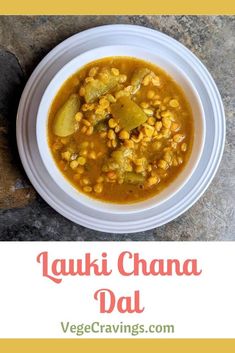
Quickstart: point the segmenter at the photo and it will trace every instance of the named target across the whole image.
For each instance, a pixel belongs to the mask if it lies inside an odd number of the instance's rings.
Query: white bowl
[[[42,97],[37,114],[36,131],[37,143],[42,160],[46,168],[53,179],[64,192],[80,203],[90,208],[97,210],[102,210],[103,212],[117,214],[141,212],[151,208],[164,202],[177,193],[185,184],[189,180],[197,166],[201,156],[204,144],[205,134],[205,118],[203,108],[198,94],[192,83],[184,72],[173,62],[165,58],[163,53],[132,46],[120,45],[100,47],[86,52],[73,59],[62,68],[53,78],[46,89]],[[55,163],[48,144],[47,135],[47,128],[48,116],[51,104],[56,94],[64,82],[86,64],[98,59],[112,56],[125,56],[138,58],[152,63],[158,66],[167,72],[182,88],[191,106],[194,120],[194,141],[191,155],[186,165],[182,171],[172,183],[165,189],[157,195],[144,201],[128,204],[122,204],[108,203],[91,198],[80,192],[66,179],[57,167]]]

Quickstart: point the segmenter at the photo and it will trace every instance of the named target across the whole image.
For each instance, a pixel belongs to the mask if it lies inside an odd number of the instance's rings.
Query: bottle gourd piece
[[[147,68],[137,68],[134,72],[131,79],[131,84],[134,88],[133,93],[136,93],[140,87],[142,82],[146,75],[150,73],[150,70]]]
[[[98,78],[93,80],[94,81],[89,82],[84,85],[85,92],[85,96],[84,96],[86,103],[92,103],[94,102],[101,97],[101,96],[106,94],[116,87],[118,83],[118,77],[112,74],[109,69],[104,68],[103,71]],[[102,73],[104,77],[102,80]]]
[[[143,184],[145,180],[145,177],[143,175],[132,172],[127,172],[125,173],[124,174],[124,182],[130,184]]]
[[[78,111],[79,111],[80,107],[80,100],[77,94],[72,94],[68,99],[57,112],[54,119],[53,130],[54,134],[61,137],[65,137],[70,135],[74,133],[75,131],[75,116]]]
[[[122,128],[128,131],[134,129],[142,124],[147,120],[147,116],[146,115],[140,107],[128,97],[127,96],[123,96],[118,99],[117,102],[111,105],[111,112],[113,116],[119,123],[121,127]]]

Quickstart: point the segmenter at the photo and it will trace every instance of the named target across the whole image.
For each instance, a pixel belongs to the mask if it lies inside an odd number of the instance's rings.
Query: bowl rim
[[[103,211],[111,214],[134,213],[145,211],[163,203],[171,198],[182,189],[192,176],[200,161],[205,143],[206,129],[204,109],[198,93],[192,82],[184,71],[174,63],[168,59],[164,59],[164,61],[171,65],[177,73],[181,75],[190,87],[197,102],[200,114],[202,128],[201,143],[197,147],[198,152],[196,158],[190,171],[180,184],[171,193],[159,200],[157,200],[151,204],[147,205],[147,203],[162,194],[165,189],[158,194],[152,196],[148,199],[124,204],[104,201],[88,196],[77,189],[63,174],[56,165],[47,141],[47,133],[46,136],[46,145],[49,151],[50,159],[54,163],[50,164],[46,163],[42,149],[46,146],[41,140],[41,131],[40,118],[43,104],[48,104],[47,115],[45,119],[46,126],[48,121],[48,114],[53,100],[60,89],[67,79],[77,72],[86,65],[100,59],[107,57],[133,57],[153,64],[159,67],[165,72],[172,77],[166,69],[157,64],[134,55],[128,54],[112,55],[112,53],[98,57],[94,57],[94,59],[85,61],[85,63],[78,65],[77,62],[92,54],[99,53],[103,51],[115,49],[116,50],[137,51],[145,52],[159,58],[164,56],[158,55],[153,51],[148,48],[127,45],[108,45],[102,46],[88,50],[75,57],[60,68],[49,82],[40,100],[37,112],[36,123],[36,138],[40,156],[46,169],[57,185],[66,193],[78,202],[89,208],[99,211],[105,207]],[[58,78],[74,65],[74,67],[71,73],[67,74],[65,79],[61,80],[59,86],[53,94],[52,100],[46,103],[48,94],[51,88]],[[194,140],[190,157],[185,167],[174,180],[166,189],[169,190],[170,187],[174,182],[183,172],[190,161],[195,142]],[[61,184],[57,178],[55,178],[53,173],[54,171],[62,182],[62,178],[64,183]],[[176,83],[177,81],[173,78]]]

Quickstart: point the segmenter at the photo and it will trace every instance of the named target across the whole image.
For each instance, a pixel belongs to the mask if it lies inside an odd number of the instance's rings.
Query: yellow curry
[[[127,57],[112,57],[102,59],[91,63],[85,66],[66,81],[57,94],[51,106],[48,122],[48,141],[56,164],[66,178],[80,191],[90,196],[103,201],[118,203],[129,203],[144,200],[157,194],[165,188],[175,179],[187,162],[192,148],[194,132],[192,112],[183,92],[173,79],[161,69],[150,63],[138,59]]]

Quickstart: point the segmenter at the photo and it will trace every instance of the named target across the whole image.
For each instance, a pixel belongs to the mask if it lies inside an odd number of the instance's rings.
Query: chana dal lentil
[[[126,57],[112,57],[93,62],[85,66],[66,81],[57,94],[52,104],[48,121],[48,134],[49,144],[56,164],[67,179],[80,191],[90,196],[107,202],[126,203],[141,201],[159,193],[175,179],[187,162],[191,152],[194,133],[192,112],[181,88],[162,70],[154,65],[138,59]]]

